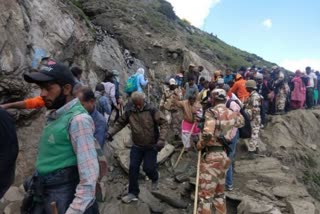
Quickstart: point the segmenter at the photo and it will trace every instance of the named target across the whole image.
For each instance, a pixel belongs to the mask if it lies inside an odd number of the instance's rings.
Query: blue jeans
[[[152,181],[157,181],[158,179],[157,162],[157,153],[158,153],[155,149],[151,148],[147,148],[139,146],[134,145],[131,149],[130,156],[129,177],[129,193],[131,193],[137,196],[138,196],[140,191],[139,188],[138,178],[139,179],[140,166],[143,160],[143,169],[146,174]]]
[[[226,175],[226,186],[227,188],[231,188],[233,185],[233,170],[232,161],[234,160],[236,149],[236,145],[238,141],[239,137],[239,132],[238,130],[234,138],[232,139],[230,145],[229,143],[230,152],[229,156],[230,160],[230,164]]]
[[[67,172],[63,172],[63,171],[46,176],[41,178],[44,185],[42,192],[41,190],[43,196],[39,199],[41,200],[36,203],[31,213],[34,214],[48,214],[52,213],[51,203],[56,202],[57,209],[59,214],[61,213],[65,213],[69,207],[75,197],[76,188],[79,183],[78,174],[75,174],[74,170]],[[94,201],[92,205],[83,213],[85,214],[99,214],[98,204]]]

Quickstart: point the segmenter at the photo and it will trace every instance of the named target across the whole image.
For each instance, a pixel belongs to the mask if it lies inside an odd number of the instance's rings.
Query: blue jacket
[[[109,102],[107,97],[100,94],[102,93],[97,91],[95,92],[95,96],[97,100],[96,108],[103,116],[105,113],[110,115],[111,113],[111,103]]]
[[[106,138],[107,126],[106,120],[102,114],[98,112],[96,108],[95,108],[93,112],[89,115],[91,116],[93,120],[95,125],[95,129],[94,136],[96,140],[97,140],[101,147],[102,149],[105,143]]]
[[[138,90],[136,91],[141,92],[143,92],[143,88],[148,84],[148,80],[145,80],[144,75],[142,74],[138,74]]]
[[[224,79],[224,83],[227,84],[232,81],[233,81],[234,77],[231,73],[230,75],[225,76]]]

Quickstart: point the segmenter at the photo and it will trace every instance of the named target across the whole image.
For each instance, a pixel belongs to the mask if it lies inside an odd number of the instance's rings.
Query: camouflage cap
[[[245,85],[247,89],[248,88],[257,89],[256,81],[252,80],[248,80]]]
[[[220,100],[226,100],[226,91],[223,89],[214,89],[211,94],[213,95],[215,99]]]

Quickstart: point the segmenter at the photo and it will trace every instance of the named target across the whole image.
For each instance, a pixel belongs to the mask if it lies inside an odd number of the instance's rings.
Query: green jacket
[[[82,114],[87,112],[79,102],[78,102],[55,120],[51,121],[44,128],[40,140],[38,156],[36,164],[36,168],[40,175],[46,175],[57,170],[72,166],[77,166],[77,158],[74,152],[68,131],[70,122],[76,115]]]

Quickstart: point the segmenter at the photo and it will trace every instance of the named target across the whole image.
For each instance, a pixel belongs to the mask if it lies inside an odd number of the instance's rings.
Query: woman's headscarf
[[[113,76],[116,80],[118,83],[120,79],[119,80],[119,75],[120,75],[119,71],[115,70],[112,70]]]
[[[302,72],[299,70],[298,69],[295,73],[295,75],[299,77],[302,76]]]
[[[136,74],[140,74],[144,75],[145,74],[145,70],[143,68],[139,68],[136,72]]]

